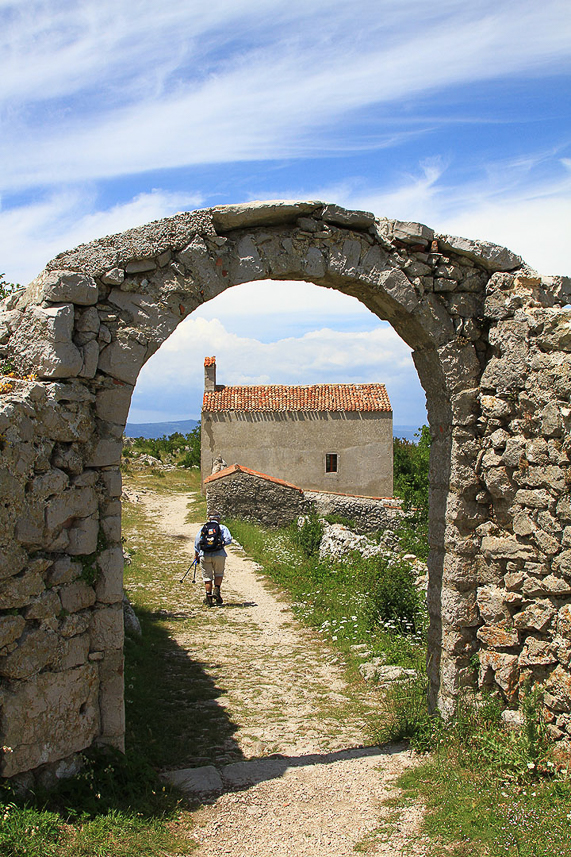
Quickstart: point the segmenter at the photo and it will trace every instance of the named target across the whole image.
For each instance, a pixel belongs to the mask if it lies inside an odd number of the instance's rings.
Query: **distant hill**
[[[172,435],[173,433],[178,432],[185,435],[192,431],[200,422],[196,420],[184,420],[171,422],[147,423],[139,424],[127,422],[125,432],[125,436],[135,438],[142,437],[146,439],[154,439]],[[419,428],[418,426],[411,426],[393,425],[393,436],[410,440],[415,440],[415,435]]]
[[[196,420],[183,420],[183,421],[148,423],[139,424],[127,422],[124,434],[128,437],[137,438],[142,437],[146,439],[156,439],[164,436],[168,437],[177,432],[185,435],[191,432],[200,422]]]

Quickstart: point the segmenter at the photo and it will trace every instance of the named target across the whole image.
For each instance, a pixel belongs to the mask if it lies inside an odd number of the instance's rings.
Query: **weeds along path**
[[[298,854],[335,856],[353,854],[356,843],[366,843],[369,854],[399,854],[405,840],[412,840],[418,823],[418,810],[409,807],[385,835],[371,835],[388,811],[380,807],[397,775],[413,762],[409,752],[398,747],[385,749],[367,747],[366,715],[376,703],[374,690],[348,677],[337,656],[315,633],[299,624],[283,595],[240,550],[230,547],[223,588],[224,606],[210,609],[201,605],[204,593],[199,571],[195,586],[191,584],[192,573],[180,584],[181,571],[192,562],[194,537],[202,521],[187,522],[189,494],[146,491],[137,494],[138,488],[127,479],[127,491],[139,511],[133,538],[144,536],[148,548],[159,533],[178,546],[176,565],[143,585],[150,589],[155,611],[164,614],[176,647],[176,657],[165,658],[165,670],[179,670],[182,659],[200,664],[202,674],[196,682],[205,689],[203,700],[196,693],[178,694],[177,722],[200,715],[201,727],[193,730],[192,746],[182,750],[179,760],[164,767],[177,768],[216,766],[226,786],[196,814],[197,857]],[[129,590],[141,589],[132,579]]]

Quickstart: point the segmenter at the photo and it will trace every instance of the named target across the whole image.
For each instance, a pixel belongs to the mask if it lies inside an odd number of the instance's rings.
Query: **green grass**
[[[341,563],[321,561],[315,554],[307,556],[312,540],[308,538],[305,548],[294,527],[278,530],[264,528],[249,522],[231,520],[228,524],[234,537],[242,544],[248,555],[263,566],[263,572],[287,591],[292,600],[294,612],[304,623],[317,629],[324,639],[342,651],[349,662],[356,666],[361,662],[352,646],[366,645],[372,657],[384,657],[388,663],[424,670],[426,614],[421,599],[413,586],[414,576],[408,564],[396,562],[389,564],[380,560],[363,560],[356,555]]]
[[[557,747],[547,741],[539,694],[531,691],[524,701],[525,727],[519,731],[506,731],[500,724],[501,705],[492,697],[478,707],[466,701],[460,705],[454,721],[440,730],[436,749],[423,764],[405,773],[398,782],[403,794],[391,802],[396,813],[403,801],[421,801],[427,809],[422,831],[432,842],[426,856],[481,857],[551,857],[554,853],[566,857],[571,854],[571,800],[570,759]]]

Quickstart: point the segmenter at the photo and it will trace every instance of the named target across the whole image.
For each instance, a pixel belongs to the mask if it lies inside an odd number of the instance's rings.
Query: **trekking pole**
[[[181,583],[185,580],[191,569],[192,568],[194,567],[194,571],[193,576],[192,583],[196,583],[196,570],[198,563],[198,559],[195,558],[179,582]]]

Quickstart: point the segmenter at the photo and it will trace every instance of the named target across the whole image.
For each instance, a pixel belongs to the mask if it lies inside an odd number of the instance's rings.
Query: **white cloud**
[[[273,313],[282,317],[288,315],[298,319],[310,317],[317,320],[319,316],[362,317],[364,321],[373,317],[370,311],[356,298],[343,294],[335,289],[309,285],[305,282],[261,280],[228,289],[224,292],[195,311],[194,317],[209,320],[221,317],[238,317],[253,318],[257,316],[266,316]]]
[[[134,394],[130,416],[131,422],[141,422],[148,418],[150,402],[156,408],[155,412],[169,419],[195,417],[199,414],[202,397],[204,356],[216,355],[217,360],[218,382],[231,385],[281,383],[289,384],[382,382],[386,384],[392,402],[397,424],[420,424],[425,420],[424,399],[410,355],[410,349],[388,325],[380,323],[371,331],[352,333],[329,329],[318,329],[299,337],[279,338],[272,342],[261,342],[252,336],[238,336],[229,332],[219,319],[208,320],[191,316],[171,336],[141,371]]]
[[[456,183],[449,178],[445,161],[434,160],[418,165],[416,173],[403,176],[400,182],[388,190],[370,187],[363,191],[360,183],[338,185],[317,189],[313,193],[352,208],[362,208],[372,211],[378,216],[421,222],[443,233],[484,240],[508,247],[541,273],[571,275],[571,261],[569,257],[569,224],[571,220],[571,171],[566,159],[559,159],[554,152],[530,153],[516,160],[489,163],[482,176],[465,183]],[[544,164],[549,166],[550,178],[535,178],[534,167]]]
[[[139,194],[129,201],[98,210],[93,196],[84,191],[71,190],[54,193],[33,203],[0,211],[0,271],[5,273],[8,281],[26,284],[42,270],[48,261],[60,252],[89,241],[171,215],[179,210],[198,207],[202,201],[201,195],[182,192],[171,193],[159,190]]]
[[[292,156],[363,145],[348,131],[347,116],[362,108],[392,104],[421,93],[514,74],[561,73],[568,63],[571,23],[562,0],[548,0],[540,7],[531,0],[499,4],[486,0],[473,9],[458,0],[427,6],[415,0],[402,3],[363,1],[357,14],[343,2],[253,2],[200,4],[196,2],[158,7],[149,0],[112,4],[86,0],[81,5],[51,1],[33,6],[19,23],[18,38],[29,49],[5,51],[3,80],[8,97],[0,157],[9,168],[0,179],[0,186],[13,189],[60,181],[81,181],[155,169],[216,162]],[[376,144],[389,145],[399,131],[386,122]],[[44,13],[44,27],[35,27],[33,13],[38,8]],[[13,106],[16,93],[22,108]],[[10,39],[10,25],[3,38]]]

